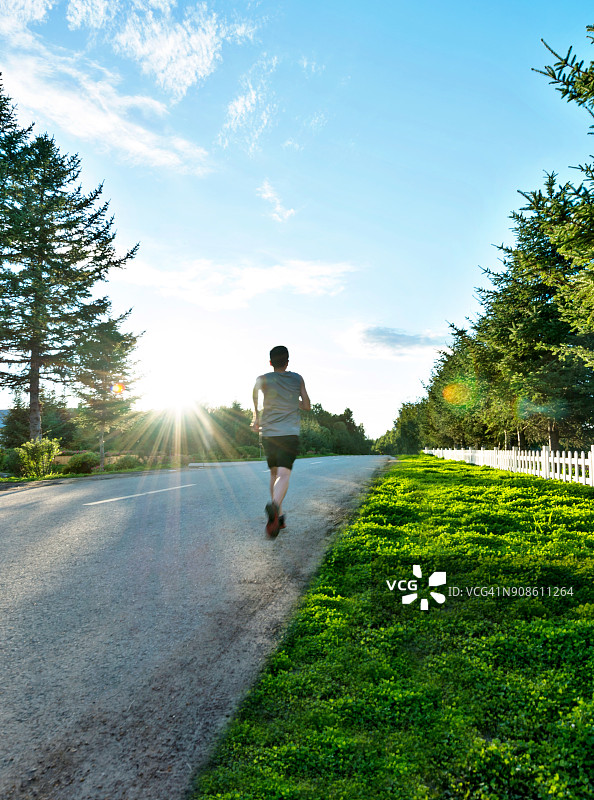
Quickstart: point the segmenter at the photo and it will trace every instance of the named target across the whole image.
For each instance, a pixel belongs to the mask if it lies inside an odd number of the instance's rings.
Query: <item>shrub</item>
[[[56,439],[42,439],[27,442],[15,449],[20,465],[20,473],[27,478],[42,478],[52,472],[53,467],[52,463],[54,458],[60,451],[60,442]]]
[[[247,446],[240,446],[237,448],[240,459],[258,458],[260,455],[260,450],[258,446],[245,445]]]
[[[117,459],[111,466],[110,464],[112,470],[121,470],[132,469],[136,468],[140,466],[140,461],[138,457],[133,455],[125,455]]]
[[[16,475],[21,475],[20,461],[15,448],[5,448],[0,454],[0,470]]]
[[[100,458],[96,453],[90,452],[76,454],[70,459],[64,470],[65,473],[83,474],[90,473],[100,464]]]

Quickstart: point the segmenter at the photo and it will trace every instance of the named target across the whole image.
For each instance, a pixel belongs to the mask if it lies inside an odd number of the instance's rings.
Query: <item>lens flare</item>
[[[113,384],[112,384],[110,388],[110,390],[114,395],[118,395],[122,393],[125,389],[125,387],[123,383],[117,382]]]
[[[525,420],[537,414],[542,413],[542,407],[523,397],[519,397],[516,402],[515,407],[516,416],[520,419]]]
[[[463,383],[451,383],[444,387],[442,394],[444,399],[448,404],[459,407],[467,405],[471,401],[472,393],[470,387]]]
[[[524,420],[537,415],[542,415],[556,420],[560,420],[567,416],[568,411],[567,402],[561,398],[553,399],[546,403],[538,403],[530,400],[524,397],[520,397],[516,400],[515,409],[517,417]]]

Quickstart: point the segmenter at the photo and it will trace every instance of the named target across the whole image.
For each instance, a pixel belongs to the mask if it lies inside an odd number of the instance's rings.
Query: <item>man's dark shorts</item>
[[[298,452],[299,446],[299,437],[295,435],[290,436],[268,437],[263,436],[262,441],[269,468],[278,467],[283,467],[291,470]]]

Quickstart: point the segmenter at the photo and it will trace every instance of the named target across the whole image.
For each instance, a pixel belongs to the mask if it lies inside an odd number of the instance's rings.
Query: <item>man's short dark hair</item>
[[[277,368],[285,365],[288,363],[289,355],[288,349],[284,346],[274,346],[270,352],[270,361],[273,367]]]

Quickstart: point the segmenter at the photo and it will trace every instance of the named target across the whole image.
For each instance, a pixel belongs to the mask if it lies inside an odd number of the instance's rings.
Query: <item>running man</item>
[[[258,376],[253,391],[254,414],[251,428],[257,432],[262,431],[262,440],[270,473],[270,484],[271,502],[265,505],[268,518],[266,533],[269,538],[276,538],[280,529],[285,528],[285,518],[282,512],[282,503],[287,492],[293,464],[298,452],[300,425],[300,417],[299,410],[310,410],[311,406],[305,387],[303,378],[298,374],[287,370],[289,355],[287,348],[283,346],[276,346],[270,352],[270,363],[274,371]],[[264,398],[261,424],[258,404],[260,390],[263,394]]]

